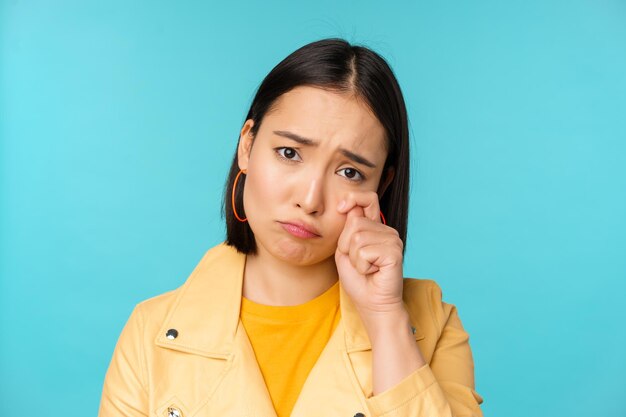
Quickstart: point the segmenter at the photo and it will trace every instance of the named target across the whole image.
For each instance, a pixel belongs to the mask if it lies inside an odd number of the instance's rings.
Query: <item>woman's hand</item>
[[[346,223],[338,241],[335,257],[339,278],[343,287],[354,303],[364,324],[372,345],[372,359],[373,393],[377,395],[397,384],[411,373],[425,365],[425,361],[410,330],[410,320],[404,305],[402,296],[403,284],[403,244],[396,230],[381,223],[380,219],[378,198],[377,193],[367,193],[349,194],[338,208],[339,213],[347,213]]]
[[[401,316],[406,313],[402,300],[403,278],[403,243],[396,230],[383,224],[380,219],[378,196],[375,192],[349,193],[337,209],[341,213],[347,213],[346,223],[338,241],[335,257],[339,278],[343,287],[354,303],[368,331],[374,331],[377,326]]]

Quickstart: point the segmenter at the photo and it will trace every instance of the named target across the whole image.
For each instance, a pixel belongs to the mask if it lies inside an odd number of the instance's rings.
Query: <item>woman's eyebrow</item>
[[[275,134],[292,140],[303,145],[313,146],[317,146],[319,143],[315,140],[303,137],[292,132],[279,130],[276,130],[272,132]],[[372,168],[376,168],[376,165],[364,157],[346,149],[340,147],[339,151],[345,156],[353,161]]]
[[[301,136],[291,132],[278,130],[279,131],[273,131],[274,134],[288,138],[297,142],[304,145],[317,146],[318,144],[319,143],[311,139],[305,138]]]

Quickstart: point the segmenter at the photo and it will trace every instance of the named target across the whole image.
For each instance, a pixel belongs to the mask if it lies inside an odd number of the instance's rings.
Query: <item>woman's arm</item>
[[[372,346],[373,395],[377,395],[395,385],[412,373],[427,363],[424,359],[416,343],[411,328],[408,312],[404,308],[385,317],[379,317],[376,322],[365,324]]]
[[[374,396],[367,400],[373,417],[383,416],[412,417],[420,416],[439,417],[482,416],[479,405],[483,401],[474,390],[472,357],[468,342],[469,337],[463,329],[453,306],[443,303],[439,287],[433,281],[430,299],[421,301],[428,302],[440,333],[430,364],[426,363],[410,330],[409,315],[403,302],[403,244],[396,230],[380,223],[377,193],[350,193],[338,207],[339,211],[347,215],[345,226],[339,238],[335,259],[340,281],[354,303],[372,344],[372,371]]]
[[[147,378],[143,346],[143,335],[144,323],[139,304],[134,309],[120,335],[105,377],[98,417],[147,417],[148,403]]]
[[[464,331],[455,306],[442,302],[440,288],[433,282],[431,292],[432,307],[435,312],[434,319],[442,330],[430,363],[426,364],[413,337],[406,339],[405,323],[398,318],[397,325],[387,321],[388,330],[372,330],[373,377],[374,395],[366,400],[373,417],[377,416],[411,417],[425,415],[432,417],[459,417],[463,416],[482,417],[482,412],[479,406],[483,401],[482,397],[475,391],[473,358],[469,344],[469,335]],[[417,356],[422,361],[416,366]]]

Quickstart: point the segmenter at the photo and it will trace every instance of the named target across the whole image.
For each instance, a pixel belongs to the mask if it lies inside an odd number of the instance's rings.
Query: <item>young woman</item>
[[[407,229],[409,184],[409,133],[404,99],[392,71],[383,58],[366,47],[354,46],[337,38],[310,43],[290,54],[270,72],[259,87],[242,128],[227,182],[225,196],[226,242],[208,250],[182,287],[137,304],[120,336],[104,381],[99,417],[128,416],[206,417],[211,416],[369,416],[480,416],[482,399],[474,388],[473,361],[468,339],[453,305],[442,302],[440,288],[432,280],[404,279],[402,268]]]

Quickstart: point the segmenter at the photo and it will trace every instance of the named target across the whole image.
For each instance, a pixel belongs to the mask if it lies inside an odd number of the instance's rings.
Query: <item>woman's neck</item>
[[[263,249],[259,247],[256,255],[247,255],[244,274],[243,289],[243,297],[260,304],[280,306],[295,305],[306,303],[323,293],[336,283],[338,278],[333,256],[324,261],[313,265],[301,266],[290,264],[274,257]]]

